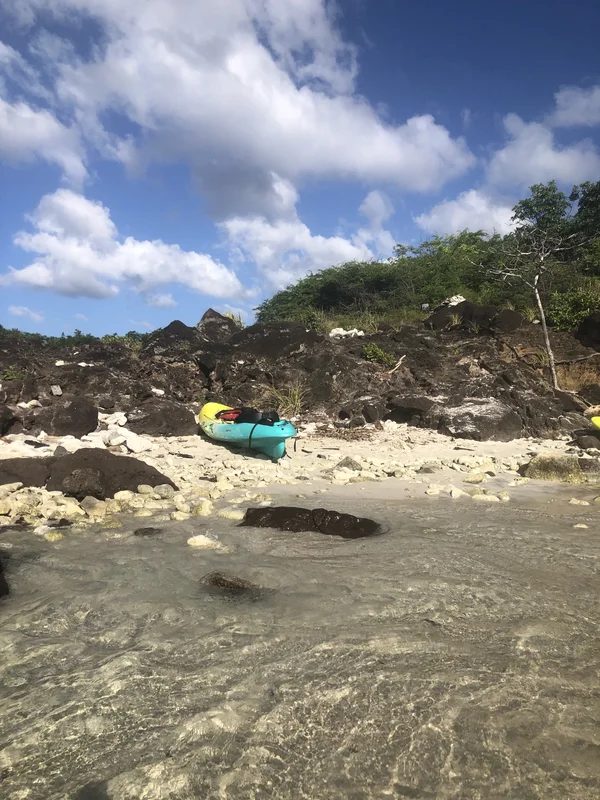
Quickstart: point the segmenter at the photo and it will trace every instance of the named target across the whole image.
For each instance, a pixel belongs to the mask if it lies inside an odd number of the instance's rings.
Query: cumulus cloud
[[[550,124],[563,127],[584,126],[600,126],[600,84],[588,88],[572,87],[563,87],[555,95],[556,108],[549,118]]]
[[[198,292],[221,298],[241,297],[246,294],[234,272],[208,255],[181,249],[178,245],[167,244],[160,240],[142,241],[129,237],[121,241],[108,209],[99,202],[90,200],[68,189],[61,189],[53,194],[44,196],[30,219],[34,232],[21,231],[14,238],[14,243],[25,251],[34,254],[33,261],[24,268],[11,270],[0,277],[2,283],[47,289],[67,296],[105,298],[118,294],[120,285],[125,284],[145,295],[150,295],[156,289],[169,283],[178,283]]]
[[[71,182],[80,185],[86,176],[86,172],[84,151],[77,131],[64,125],[49,111],[44,109],[36,110],[24,102],[9,103],[0,96],[0,157],[10,163],[26,163],[41,159],[59,166]]]
[[[305,177],[329,177],[391,183],[415,191],[432,191],[470,168],[475,161],[463,138],[454,138],[429,115],[416,116],[397,126],[384,122],[368,102],[353,92],[357,67],[354,49],[344,42],[325,0],[286,2],[278,0],[197,0],[132,0],[125,4],[110,0],[23,0],[31,17],[39,12],[42,24],[48,14],[90,16],[103,27],[104,39],[88,59],[54,56],[57,102],[74,114],[80,127],[106,154],[121,160],[131,169],[141,169],[152,161],[189,163],[216,219],[253,213],[273,218],[277,215],[281,182],[295,185]],[[130,139],[119,141],[102,128],[107,109],[127,118],[132,132]],[[11,0],[1,0],[10,11]]]
[[[385,194],[374,190],[367,195],[360,208],[361,213],[367,218],[369,224],[347,238],[340,235],[328,236],[316,235],[295,215],[287,219],[270,221],[263,217],[244,218],[238,217],[224,221],[221,226],[230,247],[239,260],[252,261],[274,289],[280,289],[314,271],[347,261],[373,259],[380,255],[390,255],[395,242],[393,237],[383,226],[393,212],[393,207]]]
[[[10,305],[8,308],[9,313],[13,315],[18,317],[27,318],[34,322],[38,323],[42,322],[44,318],[43,314],[34,311],[25,306],[20,306]]]
[[[512,228],[514,223],[511,223],[512,209],[511,205],[493,198],[484,191],[473,189],[462,193],[454,200],[446,200],[435,206],[428,212],[416,217],[415,221],[423,230],[442,235],[456,233],[465,229],[476,230],[483,230],[489,233],[507,234]]]
[[[504,126],[509,138],[508,143],[493,155],[488,165],[487,174],[490,183],[499,186],[512,186],[527,187],[535,183],[548,181],[553,179],[560,183],[573,184],[596,178],[600,172],[600,157],[593,143],[588,139],[569,146],[559,146],[551,129],[540,123],[526,123],[517,114],[509,114],[504,119]]]

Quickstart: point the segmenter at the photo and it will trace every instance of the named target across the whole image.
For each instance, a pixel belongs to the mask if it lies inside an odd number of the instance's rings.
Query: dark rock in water
[[[128,413],[128,420],[127,427],[136,433],[154,436],[182,436],[193,435],[198,432],[198,426],[191,411],[184,405],[168,399],[155,397],[147,400],[139,406]]]
[[[101,499],[105,498],[104,478],[103,474],[99,469],[93,468],[81,468],[74,469],[63,478],[61,490],[64,494],[74,497],[80,501],[89,496]]]
[[[233,573],[225,572],[212,572],[201,578],[201,585],[215,593],[234,598],[242,598],[252,600],[256,600],[261,599],[269,594],[272,594],[273,590],[268,589],[238,576]]]
[[[0,598],[9,595],[9,588],[4,574],[3,555],[0,551]]]
[[[72,795],[72,800],[112,800],[111,796],[108,792],[108,781],[98,781],[85,784]]]
[[[234,320],[221,314],[210,307],[204,314],[196,327],[202,337],[211,342],[225,342],[235,333],[240,329]]]
[[[67,399],[63,398],[49,407],[41,409],[35,418],[35,427],[51,435],[61,436],[70,435],[79,438],[96,430],[98,423],[98,410],[94,403],[88,397],[72,397]]]
[[[24,440],[24,444],[28,445],[36,449],[48,448],[49,446],[46,444],[42,442],[35,440]]]
[[[72,527],[74,523],[68,519],[62,518],[58,520],[48,521],[45,523],[50,527],[57,528],[61,528]]]
[[[101,499],[112,498],[117,491],[125,490],[136,491],[139,485],[144,484],[154,487],[165,483],[177,489],[173,482],[154,468],[132,457],[115,455],[101,450],[89,448],[81,450],[53,461],[46,486],[49,491],[58,490],[68,494],[76,492],[73,496],[80,497],[91,496]],[[72,480],[73,473],[77,473],[76,481]]]
[[[164,529],[152,527],[145,527],[143,528],[139,528],[134,531],[134,536],[145,537],[157,535],[162,533]]]
[[[3,436],[7,434],[16,420],[16,417],[14,413],[11,408],[6,405],[0,405],[0,436]]]
[[[247,510],[241,526],[275,528],[283,531],[296,532],[317,532],[327,535],[339,536],[348,539],[361,538],[379,534],[383,532],[381,525],[372,520],[334,511],[323,509],[312,510],[295,507],[269,507],[265,508],[251,508]]]
[[[0,460],[0,485],[20,482],[27,487],[41,487],[46,485],[50,472],[50,467],[53,462],[53,458],[11,458]]]

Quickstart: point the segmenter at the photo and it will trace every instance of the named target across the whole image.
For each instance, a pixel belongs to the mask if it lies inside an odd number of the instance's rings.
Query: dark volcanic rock
[[[98,410],[94,403],[88,397],[63,398],[49,407],[41,409],[35,418],[35,427],[49,434],[59,436],[70,435],[79,438],[96,430],[98,423]]]
[[[468,330],[482,329],[489,330],[492,326],[492,320],[498,316],[497,308],[488,306],[478,306],[468,301],[464,301],[453,306],[443,307],[436,310],[424,323],[426,328],[439,331],[452,328],[462,328]]]
[[[21,482],[25,486],[41,487],[45,485],[48,479],[50,472],[50,467],[53,462],[53,458],[9,458],[11,459],[0,459],[0,485]]]
[[[592,435],[586,435],[584,436],[579,436],[575,441],[578,447],[585,450],[596,449],[600,449],[600,438]]]
[[[162,533],[164,529],[153,527],[146,527],[142,528],[134,530],[134,536],[141,537],[145,537],[158,535]]]
[[[81,468],[73,470],[65,476],[62,482],[61,491],[65,494],[74,497],[80,501],[89,496],[102,499],[106,496],[104,485],[105,481],[104,476],[101,470],[93,468]]]
[[[221,314],[209,307],[196,327],[201,336],[207,340],[213,342],[225,342],[234,334],[240,330],[234,320]]]
[[[470,398],[457,407],[450,407],[446,406],[432,412],[438,419],[438,430],[443,433],[460,438],[471,439],[479,441],[489,440],[494,441],[509,441],[522,436],[523,422],[518,413],[501,402],[492,398],[488,399]]]
[[[6,435],[9,431],[12,425],[15,423],[16,419],[15,415],[11,408],[6,405],[0,405],[0,436]]]
[[[293,507],[277,507],[273,508],[251,508],[246,511],[242,526],[276,528],[283,531],[296,532],[317,532],[327,535],[339,536],[346,539],[352,539],[366,537],[379,534],[383,532],[381,525],[369,519],[324,509],[311,510]]]
[[[191,411],[184,405],[167,399],[154,397],[148,400],[128,413],[128,420],[127,427],[136,433],[157,436],[182,436],[193,435],[198,432],[198,426]]]
[[[435,405],[434,401],[427,397],[418,395],[412,395],[408,396],[394,398],[388,402],[388,412],[384,419],[393,421],[397,423],[403,423],[420,424],[427,416],[427,415]]]
[[[600,312],[596,311],[580,322],[575,333],[575,337],[583,344],[596,350],[600,350]]]
[[[490,323],[493,330],[503,333],[513,333],[526,324],[524,318],[519,312],[508,309],[500,311],[496,316],[494,316]]]
[[[259,323],[239,331],[230,339],[228,344],[238,349],[240,359],[244,353],[251,355],[271,359],[286,357],[304,352],[308,346],[324,341],[324,337],[312,330],[308,330],[303,324],[292,322],[273,322],[271,323]]]
[[[123,490],[136,491],[139,485],[145,484],[153,487],[162,484],[167,484],[177,488],[173,482],[154,468],[131,457],[119,456],[94,448],[80,450],[55,460],[50,467],[50,474],[46,486],[49,491],[58,490],[81,499],[86,496],[92,496],[98,499],[112,498],[116,492]]]
[[[268,595],[273,593],[273,590],[268,589],[238,576],[233,573],[225,572],[212,572],[201,578],[201,585],[213,593],[232,598],[248,599],[253,601],[261,599]]]

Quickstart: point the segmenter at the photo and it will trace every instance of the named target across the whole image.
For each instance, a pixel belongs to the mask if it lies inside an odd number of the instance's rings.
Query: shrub
[[[22,380],[26,377],[26,373],[22,370],[14,365],[9,365],[6,369],[0,376],[0,379],[8,381],[17,380]]]
[[[563,293],[554,293],[551,298],[548,310],[548,315],[555,329],[562,331],[570,331],[593,312],[600,310],[600,285],[594,282]]]
[[[298,417],[302,411],[303,401],[308,391],[299,380],[288,384],[280,388],[273,386],[265,386],[265,392],[268,397],[275,402],[277,411],[284,417]]]
[[[393,354],[385,351],[375,343],[372,342],[365,345],[363,349],[363,355],[366,360],[375,363],[385,366],[391,369],[395,366],[397,360]]]

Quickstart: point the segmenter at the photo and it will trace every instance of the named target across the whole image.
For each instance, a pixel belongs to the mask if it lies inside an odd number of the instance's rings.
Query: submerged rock
[[[201,580],[201,585],[212,592],[218,594],[235,598],[240,598],[252,600],[258,600],[263,598],[268,595],[273,593],[273,589],[268,589],[238,576],[233,573],[216,571],[207,574]]]
[[[252,508],[248,509],[241,524],[243,526],[276,528],[283,531],[296,532],[318,532],[326,535],[339,536],[346,539],[362,538],[383,533],[382,525],[367,518],[359,518],[349,514],[323,509],[316,509],[312,511],[306,508],[285,507]]]
[[[6,580],[4,575],[3,556],[0,552],[0,598],[9,595],[9,588]]]
[[[135,530],[133,535],[139,537],[146,537],[158,535],[162,533],[164,529],[153,527],[146,527],[140,528]]]

